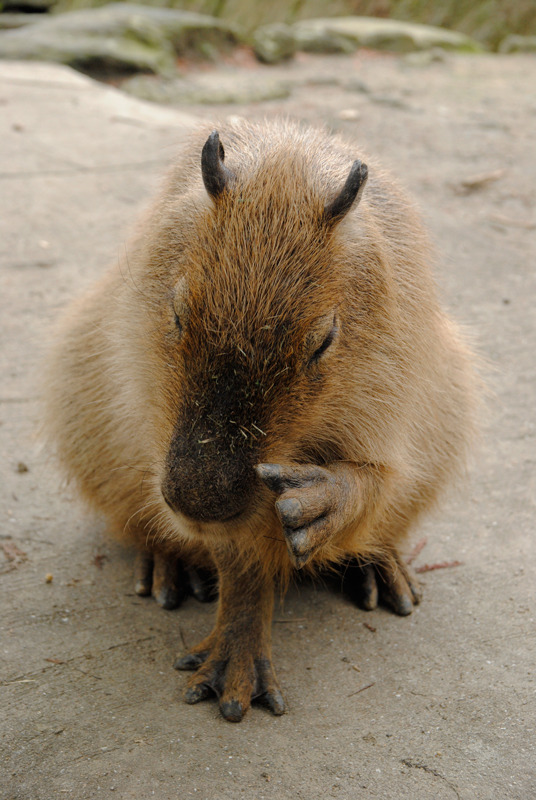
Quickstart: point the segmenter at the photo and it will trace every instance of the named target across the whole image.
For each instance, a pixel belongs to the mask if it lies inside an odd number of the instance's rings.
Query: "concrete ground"
[[[534,536],[536,339],[536,158],[535,57],[455,56],[425,64],[370,54],[356,57],[311,57],[274,70],[293,85],[290,98],[249,107],[194,107],[186,113],[145,104],[58,66],[0,63],[0,151],[1,365],[0,416],[2,505],[0,510],[1,634],[0,797],[9,800],[87,799],[100,797],[219,800],[374,798],[381,800],[528,800],[536,797],[535,599],[536,541]],[[213,117],[237,113],[252,116],[286,114],[345,131],[391,168],[419,202],[440,253],[437,275],[447,307],[471,328],[477,347],[488,362],[485,372],[491,390],[482,444],[468,481],[413,537],[429,539],[415,565],[460,561],[460,566],[422,572],[425,599],[410,618],[396,618],[382,609],[367,614],[323,585],[294,588],[274,614],[274,661],[290,710],[281,719],[255,707],[239,726],[223,721],[213,701],[189,707],[180,699],[186,677],[172,669],[174,655],[209,632],[215,608],[189,599],[179,611],[167,612],[133,593],[132,555],[107,538],[104,522],[85,512],[69,489],[60,489],[60,475],[35,438],[39,423],[39,380],[51,324],[68,301],[93,280],[122,247],[140,208],[149,198],[194,116]]]

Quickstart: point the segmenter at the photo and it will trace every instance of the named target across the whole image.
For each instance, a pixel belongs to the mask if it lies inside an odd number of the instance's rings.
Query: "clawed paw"
[[[291,559],[297,568],[303,567],[311,558],[317,549],[322,546],[341,525],[348,487],[340,479],[327,469],[313,465],[285,465],[265,463],[256,466],[257,474],[266,485],[279,496],[275,504],[276,510],[280,519]]]
[[[213,573],[207,570],[200,570],[183,564],[182,559],[166,554],[145,552],[138,555],[135,568],[135,590],[138,595],[143,596],[152,595],[156,601],[162,608],[170,610],[178,607],[188,595],[192,595],[202,602],[212,601],[217,595],[215,577]]]
[[[227,721],[240,722],[253,700],[268,707],[275,716],[285,713],[285,703],[275,677],[270,659],[264,657],[254,658],[248,654],[230,653],[227,645],[217,642],[205,649],[202,645],[176,660],[174,666],[177,670],[195,670],[195,674],[190,678],[185,694],[185,701],[189,704],[194,704],[214,695],[218,697],[221,714]]]
[[[388,565],[380,564],[368,564],[361,566],[356,560],[342,566],[343,589],[358,605],[366,610],[374,610],[380,603],[387,606],[397,615],[406,616],[412,613],[413,607],[419,603],[422,595],[419,585],[409,568],[405,565],[397,554]]]

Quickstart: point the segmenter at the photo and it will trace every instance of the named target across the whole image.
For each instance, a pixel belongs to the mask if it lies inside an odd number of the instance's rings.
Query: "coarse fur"
[[[192,135],[123,258],[70,310],[61,325],[49,368],[46,425],[64,467],[85,498],[138,545],[181,555],[194,563],[225,562],[227,572],[249,572],[286,582],[295,569],[270,490],[253,472],[257,463],[307,465],[350,464],[356,477],[354,513],[310,555],[306,568],[315,570],[353,557],[364,563],[391,560],[416,519],[433,504],[450,479],[463,469],[475,426],[476,386],[471,355],[455,326],[439,306],[433,280],[429,245],[414,207],[392,178],[341,138],[281,120],[255,125],[243,121],[219,126],[230,183],[218,197],[211,197],[203,184],[199,156],[210,129],[202,127]],[[343,218],[328,225],[323,210],[340,191],[357,156],[368,163],[369,178],[361,199]],[[233,485],[238,510],[202,513],[213,501],[204,482],[220,489]],[[198,511],[187,516],[165,502],[162,488],[178,498],[182,479],[189,485],[187,502]],[[313,358],[336,318],[336,341],[317,359]]]

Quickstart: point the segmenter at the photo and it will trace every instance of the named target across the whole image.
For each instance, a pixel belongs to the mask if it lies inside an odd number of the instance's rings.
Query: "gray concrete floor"
[[[101,797],[221,800],[287,798],[377,798],[383,800],[527,800],[536,796],[535,737],[535,434],[536,340],[535,287],[536,173],[536,58],[448,56],[445,61],[418,68],[391,56],[304,58],[272,72],[293,82],[291,98],[250,107],[196,107],[185,112],[144,104],[59,66],[0,63],[0,156],[1,362],[0,421],[2,496],[0,542],[1,716],[0,797],[10,800]],[[209,632],[215,608],[189,600],[177,612],[166,612],[132,592],[132,555],[107,538],[104,523],[83,510],[38,444],[40,371],[52,323],[70,298],[92,282],[123,247],[128,232],[194,118],[287,114],[344,131],[390,167],[420,203],[440,254],[436,273],[447,305],[473,331],[491,391],[482,442],[467,483],[414,536],[429,539],[415,564],[459,560],[462,566],[423,573],[424,601],[410,618],[396,618],[381,609],[367,614],[324,586],[294,588],[275,612],[274,661],[290,709],[281,719],[254,708],[239,726],[224,722],[212,701],[189,708],[181,699],[185,676],[172,670],[173,655]],[[494,177],[464,189],[462,182],[482,175]],[[363,81],[367,92],[352,90],[348,78]]]

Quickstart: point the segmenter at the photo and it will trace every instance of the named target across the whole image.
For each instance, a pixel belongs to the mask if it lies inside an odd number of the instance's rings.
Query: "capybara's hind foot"
[[[168,554],[142,552],[137,556],[135,568],[135,592],[142,596],[152,595],[158,604],[165,609],[173,609],[178,607],[189,593],[188,579],[180,559]]]
[[[215,571],[201,568],[195,568],[190,566],[186,566],[186,571],[188,579],[189,587],[191,594],[200,602],[211,602],[215,600],[218,595],[217,576]]]
[[[367,610],[375,609],[379,603],[387,606],[395,613],[402,616],[411,615],[414,605],[419,604],[422,594],[420,588],[411,571],[402,561],[397,553],[389,564],[382,563],[361,565],[356,561],[352,561],[343,566],[343,591],[347,593],[357,605]]]
[[[216,597],[216,584],[214,574],[206,570],[201,570],[185,566],[180,558],[172,555],[157,552],[151,553],[145,551],[138,554],[135,566],[135,592],[141,596],[147,596],[151,594],[162,608],[170,610],[178,607],[190,593],[202,602],[210,601]]]
[[[195,704],[214,694],[218,697],[220,710],[225,719],[232,722],[240,722],[253,700],[268,707],[274,715],[282,715],[285,711],[285,703],[277,682],[271,662],[268,657],[253,658],[250,653],[242,651],[232,652],[234,648],[224,639],[213,635],[196,648],[176,660],[174,667],[179,670],[196,670],[195,674],[190,678],[185,694],[185,699],[188,704]]]

